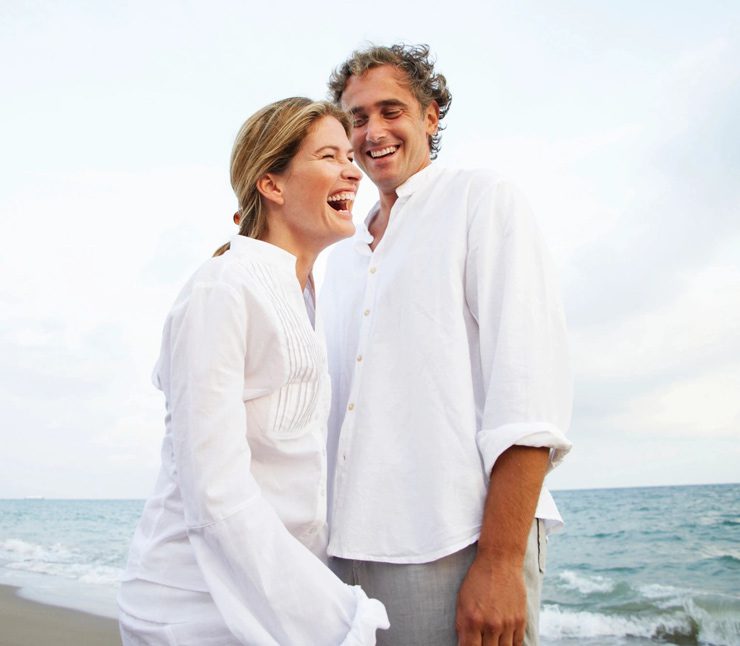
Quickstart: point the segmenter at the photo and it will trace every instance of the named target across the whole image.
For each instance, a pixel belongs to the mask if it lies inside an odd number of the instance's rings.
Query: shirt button
[[[363,360],[363,356],[362,355],[358,355],[356,359],[358,361],[356,362],[361,362]]]
[[[355,410],[354,409],[355,406],[354,403],[349,403],[347,408],[348,408],[349,411]]]
[[[375,266],[374,266],[369,269],[369,272],[372,274],[376,273],[377,269]]]
[[[369,309],[365,309],[363,313],[364,316],[368,316],[370,312],[370,310]]]

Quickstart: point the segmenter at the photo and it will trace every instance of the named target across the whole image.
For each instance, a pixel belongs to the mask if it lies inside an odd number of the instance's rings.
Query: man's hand
[[[459,646],[522,646],[526,627],[526,593],[522,568],[511,563],[500,563],[483,555],[478,555],[472,564],[461,586],[457,603],[456,625]]]

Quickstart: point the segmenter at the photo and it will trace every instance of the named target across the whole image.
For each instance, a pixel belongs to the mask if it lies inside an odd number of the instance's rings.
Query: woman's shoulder
[[[239,301],[252,305],[271,302],[277,295],[286,293],[296,280],[295,269],[295,257],[281,249],[263,242],[238,236],[230,242],[230,248],[220,255],[209,258],[202,263],[182,288],[173,306],[173,310],[191,300],[194,291],[201,293],[211,291],[230,294]]]

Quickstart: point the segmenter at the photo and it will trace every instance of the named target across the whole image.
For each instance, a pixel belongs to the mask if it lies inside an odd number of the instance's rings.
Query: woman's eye
[[[335,158],[335,154],[333,153],[325,153],[322,158],[327,159],[333,159]]]

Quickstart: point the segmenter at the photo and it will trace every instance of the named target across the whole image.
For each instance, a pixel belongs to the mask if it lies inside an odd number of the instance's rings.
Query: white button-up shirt
[[[528,205],[511,185],[489,172],[442,170],[431,164],[399,187],[386,232],[373,253],[368,245],[373,240],[365,225],[353,239],[339,244],[330,258],[318,308],[324,320],[333,393],[329,430],[331,498],[329,554],[345,558],[404,563],[427,562],[453,553],[478,539],[490,473],[498,457],[512,445],[551,447],[551,465],[557,464],[572,446],[563,434],[569,425],[572,395],[564,321],[558,288]],[[550,494],[543,489],[536,512],[551,528],[562,522]]]
[[[359,587],[345,586],[326,566],[326,421],[330,399],[324,345],[312,328],[295,271],[295,257],[275,246],[242,236],[233,237],[229,252],[204,264],[180,293],[165,323],[160,357],[155,370],[155,383],[165,393],[167,416],[159,479],[136,531],[119,600],[123,611],[146,620],[168,622],[196,617],[211,600],[239,642],[264,645],[375,644],[375,629],[388,623],[381,603],[367,598]]]

